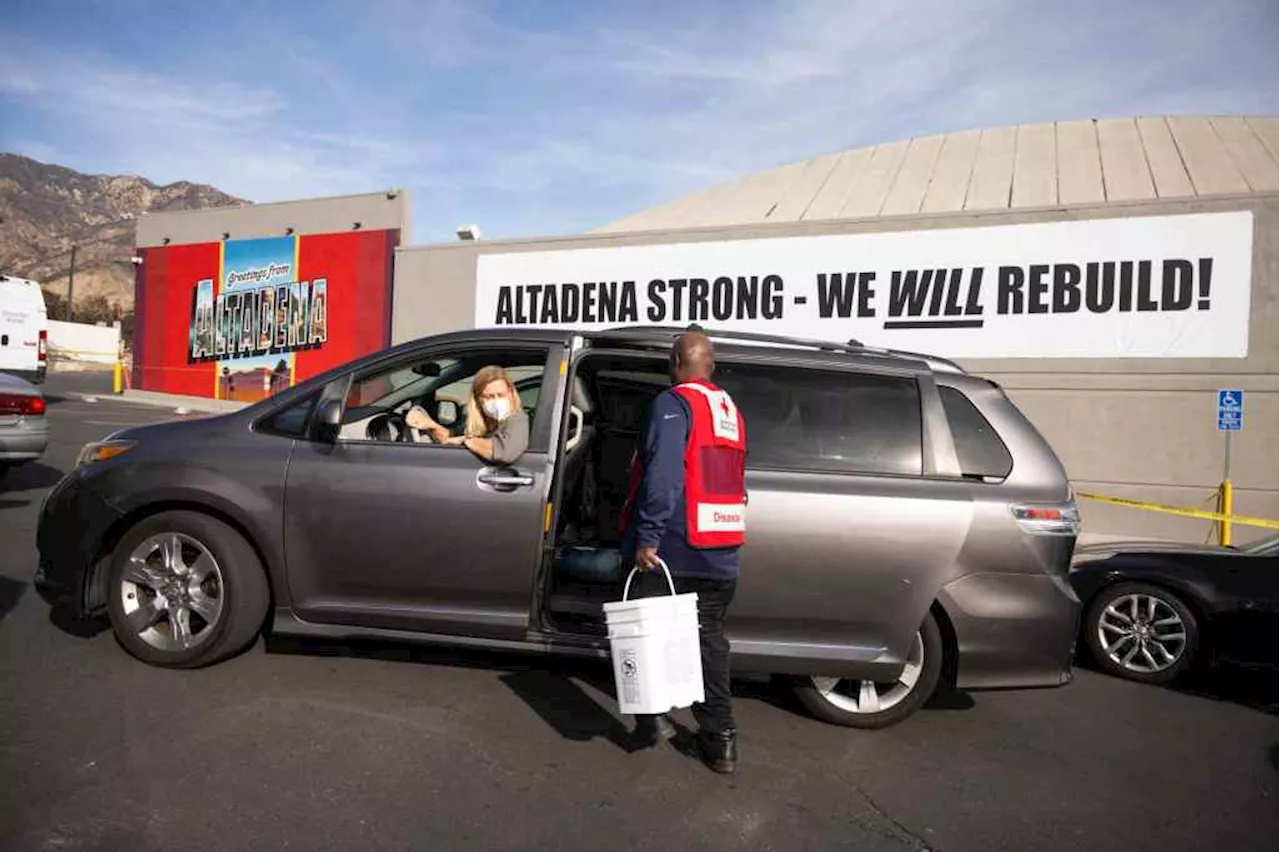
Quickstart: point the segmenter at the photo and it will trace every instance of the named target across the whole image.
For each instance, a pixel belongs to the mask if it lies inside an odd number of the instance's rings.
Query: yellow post
[[[1221,484],[1221,506],[1220,510],[1222,514],[1229,516],[1233,513],[1233,497],[1231,480],[1227,479]],[[1220,545],[1227,546],[1231,544],[1231,524],[1229,520],[1222,520],[1220,524]]]
[[[121,363],[118,359],[114,364],[113,373],[113,394],[121,394],[123,390],[123,368]]]

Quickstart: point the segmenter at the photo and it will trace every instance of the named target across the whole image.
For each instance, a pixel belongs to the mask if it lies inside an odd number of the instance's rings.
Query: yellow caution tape
[[[1077,492],[1077,496],[1101,502],[1187,517],[1259,527],[1275,530],[1280,529],[1280,522],[1257,517],[1220,513],[1197,509],[1108,496],[1082,492]]]

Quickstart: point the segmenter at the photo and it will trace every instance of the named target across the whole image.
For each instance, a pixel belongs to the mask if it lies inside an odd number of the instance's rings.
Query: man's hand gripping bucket
[[[671,574],[665,562],[658,560],[670,589],[671,595],[629,600],[630,585],[639,569],[633,569],[627,578],[622,601],[604,604],[615,682],[621,714],[656,714],[702,702],[704,695],[698,626],[696,593],[676,594]]]

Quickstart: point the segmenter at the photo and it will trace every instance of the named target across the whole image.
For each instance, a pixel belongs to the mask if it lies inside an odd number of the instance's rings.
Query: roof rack
[[[924,362],[932,368],[946,372],[965,374],[965,370],[950,360],[932,355],[907,351],[866,346],[856,339],[851,339],[846,343],[817,340],[754,332],[708,329],[695,323],[684,327],[668,326],[633,326],[617,328],[596,332],[594,336],[609,338],[633,337],[638,334],[651,334],[671,338],[692,331],[702,332],[712,339],[800,347],[847,354],[856,354],[909,359]]]

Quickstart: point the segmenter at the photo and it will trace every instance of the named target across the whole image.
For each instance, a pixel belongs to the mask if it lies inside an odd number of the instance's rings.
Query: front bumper
[[[67,608],[73,617],[82,618],[92,614],[94,599],[87,588],[86,577],[102,553],[102,546],[112,528],[122,516],[85,484],[78,471],[74,471],[59,482],[49,493],[41,510],[37,531],[37,546],[40,561],[32,584],[50,605]]]
[[[1014,688],[1062,685],[1070,681],[1080,613],[1080,601],[1065,578],[1048,574],[989,573],[969,575],[947,585],[939,596],[955,630],[958,655],[956,686],[963,689]]]

